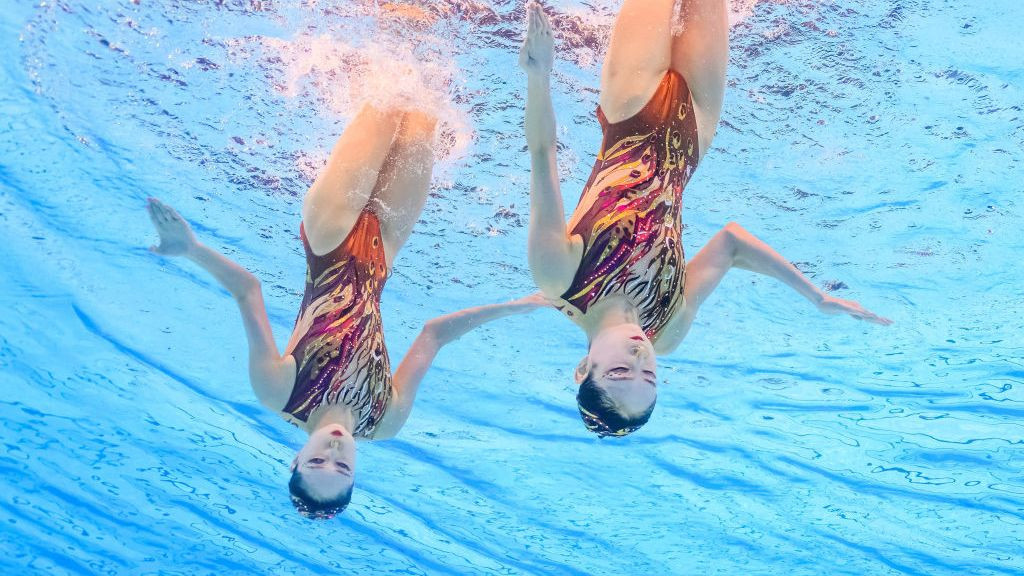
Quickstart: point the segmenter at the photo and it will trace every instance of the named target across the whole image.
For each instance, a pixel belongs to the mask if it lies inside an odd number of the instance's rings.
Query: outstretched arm
[[[374,434],[374,439],[386,439],[394,437],[405,423],[411,411],[420,384],[437,354],[443,346],[457,339],[484,323],[514,314],[525,313],[550,304],[538,293],[506,303],[482,306],[467,309],[433,319],[426,323],[395,372],[393,380],[394,394],[389,407]]]
[[[525,131],[531,159],[531,202],[528,247],[528,260],[536,284],[546,294],[557,297],[570,283],[578,262],[578,257],[574,259],[572,243],[568,237],[558,175],[556,155],[557,151],[555,130],[556,124],[550,91],[550,76],[553,63],[553,36],[548,18],[536,2],[528,5],[529,19],[526,38],[520,52],[520,66],[526,71],[528,78],[528,90],[525,117]]]
[[[256,395],[263,405],[274,410],[280,410],[286,403],[291,392],[295,375],[295,364],[291,356],[282,359],[275,344],[258,279],[242,267],[197,241],[188,223],[172,208],[151,197],[146,208],[160,238],[159,244],[149,249],[155,253],[165,256],[181,256],[193,261],[212,275],[234,298],[240,309],[248,341],[250,382]]]
[[[829,314],[847,314],[855,318],[882,325],[890,325],[892,321],[870,312],[854,301],[835,298],[826,294],[813,284],[794,266],[774,250],[738,224],[730,222],[711,239],[703,249],[687,264],[684,293],[686,306],[680,316],[673,319],[656,343],[656,350],[660,353],[668,353],[675,349],[686,335],[699,308],[731,268],[740,268],[777,278],[814,304],[821,312]]]

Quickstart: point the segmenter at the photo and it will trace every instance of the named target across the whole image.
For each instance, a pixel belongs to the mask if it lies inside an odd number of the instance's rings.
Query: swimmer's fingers
[[[159,222],[163,224],[169,224],[175,222],[183,222],[183,220],[180,216],[174,209],[158,200],[158,199],[153,198],[149,200],[153,211],[156,215]]]
[[[527,32],[527,38],[530,39],[540,36],[550,36],[552,32],[550,21],[547,15],[543,10],[539,3],[533,2],[529,5],[528,25]]]
[[[547,36],[551,36],[552,30],[549,18],[539,3],[533,3],[531,7],[531,27],[536,35]]]
[[[159,228],[162,223],[155,204],[155,199],[150,198],[148,202],[146,208],[151,221],[155,227]]]
[[[536,37],[542,34],[544,29],[543,22],[543,13],[538,4],[536,3],[532,5],[530,13],[530,22],[528,30],[529,36]]]
[[[516,302],[528,307],[531,308],[554,307],[554,304],[549,300],[541,292],[537,292],[518,299]]]
[[[520,66],[529,73],[550,73],[553,65],[553,42],[547,17],[536,3],[530,3],[529,8],[527,33],[520,52]]]
[[[856,319],[862,320],[881,325],[889,325],[893,323],[890,319],[879,316],[864,308],[856,301],[840,299],[828,296],[819,304],[819,309],[823,312],[829,314],[847,314]]]
[[[177,211],[173,208],[166,205],[162,205],[164,212],[167,217],[169,222],[177,222],[187,226],[187,224]]]
[[[531,62],[531,57],[530,53],[533,47],[533,38],[535,34],[536,24],[535,11],[532,3],[527,6],[528,11],[527,26],[526,34],[520,50],[519,66],[525,70],[529,71]]]
[[[159,233],[160,229],[162,225],[156,212],[155,206],[151,202],[147,204],[147,212],[149,216],[152,223]],[[159,253],[159,245],[152,245],[149,247],[149,251],[155,253]]]
[[[175,224],[188,227],[187,223],[175,209],[163,203],[159,199],[151,198],[148,207],[153,215],[154,214],[161,223],[170,224]]]
[[[890,325],[894,322],[892,320],[878,315],[874,313],[862,308],[863,311],[861,319],[876,324],[886,326]]]
[[[164,233],[164,229],[166,225],[163,213],[160,208],[159,201],[154,198],[149,198],[147,205],[147,212],[160,237],[162,243]],[[161,254],[161,246],[158,244],[149,246],[150,252]]]
[[[160,227],[166,220],[160,201],[154,198],[150,198],[147,205],[147,210],[155,226]]]
[[[866,309],[857,302],[853,301],[848,301],[850,305],[850,315],[857,319],[862,320],[881,325],[888,325],[893,324],[891,320],[880,316]]]
[[[537,8],[537,12],[539,21],[539,30],[543,35],[548,36],[552,36],[552,30],[550,20],[548,16],[538,4]]]

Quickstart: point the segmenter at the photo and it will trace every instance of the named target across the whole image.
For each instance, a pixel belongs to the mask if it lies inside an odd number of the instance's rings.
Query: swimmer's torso
[[[354,437],[371,437],[387,408],[392,395],[392,381],[389,359],[385,346],[381,321],[380,298],[388,273],[379,221],[373,212],[367,210],[362,213],[346,239],[331,252],[319,257],[312,252],[303,228],[301,234],[307,260],[307,271],[305,293],[295,325],[295,344],[290,351],[297,365],[295,384],[282,414],[289,420],[306,422],[313,411],[324,405],[341,404],[352,408],[356,421]]]
[[[594,303],[609,295],[624,294],[638,308],[641,326],[652,342],[682,305],[685,263],[681,239],[682,193],[696,166],[699,156],[697,125],[689,90],[682,76],[671,70],[665,76],[655,93],[639,113],[621,122],[609,124],[599,108],[597,114],[604,133],[601,149],[591,175],[569,224],[569,233],[583,238],[583,255],[571,284],[555,304],[578,324]]]

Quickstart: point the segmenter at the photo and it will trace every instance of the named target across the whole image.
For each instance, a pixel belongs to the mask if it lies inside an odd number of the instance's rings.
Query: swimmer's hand
[[[539,308],[548,307],[553,307],[552,302],[547,299],[543,294],[544,293],[538,291],[538,292],[520,298],[511,302],[514,305],[520,306],[526,311]]]
[[[862,320],[881,325],[888,325],[892,324],[892,320],[877,315],[864,308],[856,301],[840,299],[825,295],[817,306],[820,311],[827,314],[847,314],[857,319]]]
[[[153,198],[148,198],[147,211],[159,235],[159,244],[150,247],[150,251],[165,256],[187,256],[197,246],[197,241],[188,223],[172,208]]]
[[[553,66],[553,35],[549,19],[537,2],[531,2],[528,6],[528,24],[526,36],[520,52],[519,66],[529,74],[549,74]]]
[[[149,248],[152,252],[165,256],[184,256],[211,274],[234,298],[239,308],[247,337],[249,352],[249,373],[253,391],[262,404],[276,412],[286,404],[293,388],[296,371],[294,358],[290,354],[282,357],[278,350],[267,314],[260,282],[256,277],[240,266],[217,252],[198,242],[189,225],[174,209],[153,198],[148,199],[147,210],[159,235],[160,243]]]

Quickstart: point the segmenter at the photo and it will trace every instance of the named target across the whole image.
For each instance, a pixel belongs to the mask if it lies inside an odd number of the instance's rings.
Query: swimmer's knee
[[[381,119],[390,120],[396,122],[400,121],[403,115],[403,111],[394,107],[382,106],[376,103],[369,101],[364,101],[357,116],[365,115]]]

